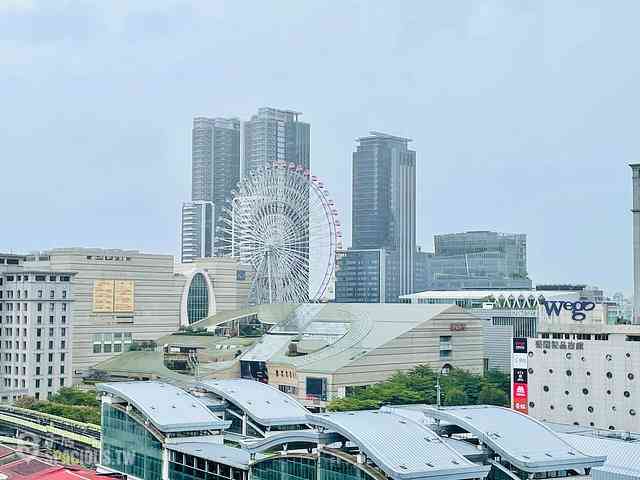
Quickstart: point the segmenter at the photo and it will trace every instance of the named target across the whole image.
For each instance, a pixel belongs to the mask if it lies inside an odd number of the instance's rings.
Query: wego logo
[[[572,313],[572,319],[575,321],[582,321],[586,319],[586,313],[595,309],[595,302],[585,301],[578,301],[574,302],[562,301],[545,301],[544,306],[547,316],[559,316],[562,310],[571,311]]]

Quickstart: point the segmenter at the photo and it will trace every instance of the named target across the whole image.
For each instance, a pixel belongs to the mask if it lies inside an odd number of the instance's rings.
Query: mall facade
[[[48,398],[61,387],[78,383],[93,366],[141,344],[147,344],[220,311],[237,309],[245,306],[251,278],[234,258],[212,258],[176,266],[172,255],[148,254],[136,251],[77,248],[52,250],[28,255],[0,255],[0,339],[2,350],[0,357],[0,401],[9,402],[23,395]]]

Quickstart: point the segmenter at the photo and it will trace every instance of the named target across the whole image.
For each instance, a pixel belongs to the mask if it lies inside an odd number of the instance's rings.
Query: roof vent
[[[545,453],[546,456],[552,458],[552,455],[548,453]]]
[[[398,468],[404,469],[402,470],[406,470],[409,468],[406,465],[402,464],[398,466],[400,467]]]
[[[429,467],[434,467],[434,465],[430,463],[427,463],[425,464]]]
[[[459,465],[459,462],[455,460],[452,460],[451,462],[452,464]]]

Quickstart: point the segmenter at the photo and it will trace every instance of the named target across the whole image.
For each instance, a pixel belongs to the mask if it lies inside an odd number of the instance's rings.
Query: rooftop
[[[309,415],[309,422],[337,432],[360,447],[360,450],[373,460],[379,468],[394,480],[423,479],[435,477],[450,480],[486,477],[490,467],[474,464],[444,442],[437,434],[425,426],[391,412],[377,411],[358,411],[354,412],[328,413]]]
[[[307,409],[299,403],[292,397],[269,385],[252,380],[238,379],[229,379],[227,380],[210,380],[199,383],[198,387],[221,397],[245,411],[252,419],[263,425],[275,425],[302,424],[306,423]]]
[[[401,296],[401,298],[410,299],[457,299],[461,300],[474,299],[480,300],[494,298],[507,298],[509,297],[518,298],[522,297],[527,298],[552,297],[570,295],[576,295],[577,291],[540,291],[528,290],[437,290],[420,292]]]
[[[151,381],[147,382],[122,382],[97,384],[97,390],[104,393],[110,394],[123,400],[132,405],[139,411],[159,430],[163,432],[175,432],[193,430],[216,430],[224,428],[228,423],[221,420],[217,417],[195,397],[181,389],[169,384],[158,382]]]
[[[540,472],[601,466],[607,458],[602,456],[592,456],[581,451],[570,444],[549,428],[531,417],[503,407],[483,406],[470,406],[468,407],[424,408],[425,415],[454,424],[473,434],[506,460],[520,469],[529,472]]]
[[[378,139],[398,141],[400,142],[407,143],[412,141],[412,139],[388,134],[382,132],[374,131],[370,131],[368,136],[361,137],[357,138],[357,141],[377,140]]]
[[[401,335],[449,310],[459,308],[448,305],[375,304],[349,304],[330,303],[319,305],[319,309],[309,310],[308,315],[296,315],[297,324],[294,333],[299,333],[302,339],[309,338],[325,338],[327,345],[311,353],[301,356],[289,356],[285,343],[273,353],[269,360],[274,363],[289,364],[304,372],[332,373]],[[280,324],[292,325],[291,317],[281,319]],[[307,305],[298,306],[297,312],[307,309]],[[246,355],[251,355],[250,349]],[[474,317],[469,318],[473,320],[478,320]]]
[[[240,448],[225,446],[219,443],[196,441],[187,441],[169,444],[168,447],[171,450],[195,456],[216,462],[225,464],[237,468],[247,470],[249,469],[250,453]]]
[[[596,468],[601,471],[620,473],[630,476],[629,478],[640,478],[640,441],[631,442],[620,440],[609,439],[586,435],[561,433],[560,432],[559,436],[574,447],[590,455],[606,455],[606,461],[603,466]]]

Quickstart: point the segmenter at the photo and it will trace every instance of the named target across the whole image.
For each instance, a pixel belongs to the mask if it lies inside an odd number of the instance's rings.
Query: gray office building
[[[217,118],[195,117],[193,121],[192,138],[192,202],[183,205],[182,214],[182,261],[191,261],[199,255],[210,257],[215,254],[215,238],[216,227],[219,222],[220,214],[240,178],[240,120],[232,118]],[[200,239],[200,250],[194,249],[194,239]],[[193,221],[201,210],[203,215],[199,222]],[[224,242],[223,238],[219,240],[220,244]],[[213,209],[210,215],[208,209]]]
[[[387,285],[394,287],[386,292],[386,302],[398,301],[398,296],[414,292],[414,267],[416,247],[415,233],[416,173],[415,165],[416,152],[407,148],[410,139],[371,131],[369,136],[359,138],[357,149],[353,154],[352,235],[354,249],[385,249],[388,253],[386,274],[388,278]]]
[[[257,114],[244,124],[244,139],[243,176],[249,172],[276,162],[282,161],[310,168],[310,125],[299,120],[301,113],[289,110],[283,110],[267,107],[259,109]]]
[[[489,289],[531,289],[531,282],[527,273],[526,234],[510,234],[487,231],[470,231],[472,232],[455,233],[435,236],[435,253],[431,259],[432,279],[429,290]]]
[[[335,303],[385,303],[386,278],[385,271],[387,255],[384,249],[371,249],[357,250],[352,249],[344,251],[337,252],[337,264],[335,288]]]

